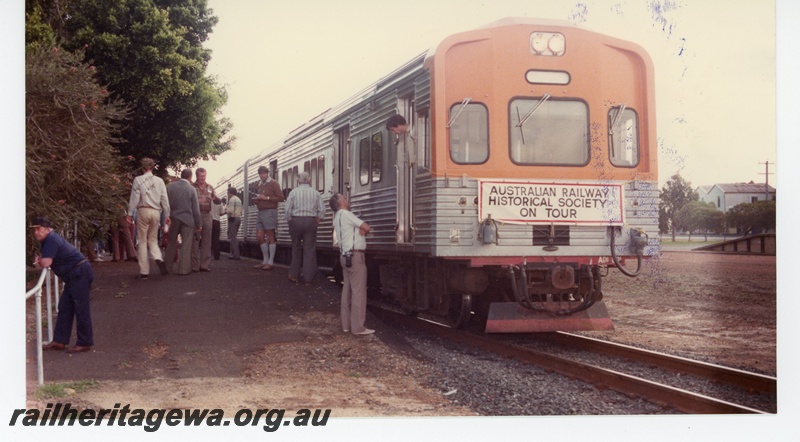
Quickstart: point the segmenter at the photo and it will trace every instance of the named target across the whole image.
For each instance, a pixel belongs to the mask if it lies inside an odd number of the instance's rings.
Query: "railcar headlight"
[[[554,55],[563,55],[565,47],[565,37],[561,34],[555,34],[548,40],[548,47]]]
[[[533,32],[530,37],[530,49],[533,54],[548,56],[560,56],[564,54],[566,44],[565,37],[562,33],[540,32]]]
[[[540,54],[547,49],[548,43],[548,38],[542,33],[535,33],[531,35],[531,48],[534,53]]]

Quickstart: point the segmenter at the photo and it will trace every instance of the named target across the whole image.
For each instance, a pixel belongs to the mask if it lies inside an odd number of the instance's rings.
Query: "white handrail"
[[[51,296],[52,290],[49,275],[50,269],[43,269],[36,285],[31,289],[26,292],[26,300],[35,295],[35,311],[36,331],[37,365],[38,385],[44,385],[43,372],[43,351],[42,347],[43,343],[41,299],[43,288],[46,282],[48,312],[48,333],[50,337],[50,341],[52,341],[53,333],[51,306]],[[58,279],[54,274],[54,281],[57,292],[58,284]]]

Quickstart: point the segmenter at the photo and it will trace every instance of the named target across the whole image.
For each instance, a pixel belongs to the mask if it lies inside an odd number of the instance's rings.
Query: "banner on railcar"
[[[497,221],[513,224],[571,224],[605,226],[619,226],[624,223],[623,194],[622,184],[592,183],[565,183],[495,180],[479,180],[478,216],[481,221],[490,216]]]

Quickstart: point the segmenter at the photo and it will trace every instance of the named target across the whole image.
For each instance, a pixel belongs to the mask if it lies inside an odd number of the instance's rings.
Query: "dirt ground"
[[[429,370],[424,360],[400,337],[370,316],[367,325],[379,330],[374,336],[360,337],[342,333],[338,315],[338,287],[328,282],[309,287],[288,284],[284,267],[269,273],[251,269],[250,260],[238,267],[223,258],[210,274],[198,274],[183,278],[169,276],[162,283],[131,281],[128,276],[136,274],[136,263],[98,263],[93,302],[96,335],[107,337],[85,354],[46,353],[45,378],[49,384],[93,380],[95,385],[56,400],[71,403],[74,407],[113,408],[116,403],[130,404],[132,408],[221,408],[229,415],[242,408],[283,408],[291,411],[303,408],[332,408],[337,416],[451,416],[475,414],[448,401],[444,393],[420,384]],[[591,332],[593,336],[774,375],[776,368],[776,278],[775,257],[688,252],[668,252],[646,263],[639,278],[629,279],[613,269],[604,281],[605,299],[616,328],[613,332]],[[28,328],[28,408],[43,407],[54,399],[37,396],[32,326]]]
[[[776,336],[777,288],[775,256],[736,255],[706,252],[663,252],[659,257],[645,262],[641,274],[635,278],[628,278],[616,270],[611,270],[609,277],[604,279],[604,297],[615,326],[614,332],[592,332],[593,336],[722,365],[775,375],[776,371]],[[625,266],[632,271],[636,264],[632,262]]]

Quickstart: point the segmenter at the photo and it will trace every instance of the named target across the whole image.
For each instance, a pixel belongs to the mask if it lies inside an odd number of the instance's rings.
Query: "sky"
[[[778,325],[780,389],[778,419],[738,420],[727,440],[757,440],[763,426],[776,424],[797,434],[796,420],[798,384],[795,374],[800,372],[796,351],[785,352],[797,331],[796,311],[800,311],[790,278],[793,253],[800,244],[793,233],[800,215],[793,197],[800,189],[792,170],[799,163],[800,125],[795,103],[800,102],[796,60],[800,60],[797,25],[800,20],[800,1],[777,0],[778,14],[771,1],[735,0],[582,0],[573,2],[529,0],[412,0],[400,2],[356,0],[326,1],[210,0],[210,6],[220,20],[206,46],[214,51],[209,71],[228,87],[229,101],[222,113],[233,121],[237,141],[235,150],[221,155],[217,161],[204,163],[212,182],[232,172],[247,159],[282,139],[287,133],[329,107],[340,102],[453,33],[473,29],[504,17],[514,16],[570,20],[587,29],[638,43],[650,53],[655,65],[657,115],[661,182],[677,171],[695,186],[724,182],[763,181],[765,160],[782,172],[768,177],[786,196],[778,207],[778,230],[782,236],[778,252]],[[6,232],[0,274],[8,289],[0,298],[0,308],[5,349],[0,384],[0,418],[8,418],[10,409],[23,406],[25,400],[24,301],[20,291],[24,284],[24,204],[24,101],[23,1],[0,0],[0,60],[0,123],[3,145],[0,175],[5,178],[7,215],[0,219]],[[590,419],[583,436],[607,435],[622,440],[674,440],[672,429],[679,428],[683,440],[709,440],[719,436],[718,427],[702,417],[679,420],[678,428],[665,419],[626,419],[626,434],[619,433],[620,419]],[[494,419],[446,426],[451,436],[502,435],[517,436],[546,428],[554,435],[575,436],[575,420]],[[30,439],[32,430],[0,425],[0,432]],[[380,433],[383,420],[361,420],[359,424]],[[116,428],[90,431],[126,440]],[[165,440],[173,434],[166,431],[151,436]],[[62,431],[46,434],[69,440]],[[409,419],[409,426],[431,422]],[[777,94],[776,89],[776,16],[777,22]],[[88,434],[71,432],[75,438]]]
[[[199,165],[208,168],[210,182],[218,182],[250,158],[280,142],[290,131],[349,97],[453,33],[474,29],[507,16],[566,20],[584,28],[637,43],[646,49],[654,61],[660,184],[677,172],[694,186],[751,181],[776,185],[776,92],[775,3],[769,2],[714,0],[591,0],[571,1],[501,0],[412,0],[401,2],[366,0],[327,1],[299,0],[288,2],[208,0],[219,21],[205,46],[213,51],[208,71],[227,87],[229,100],[222,113],[233,122],[233,133],[237,139],[234,149]]]

